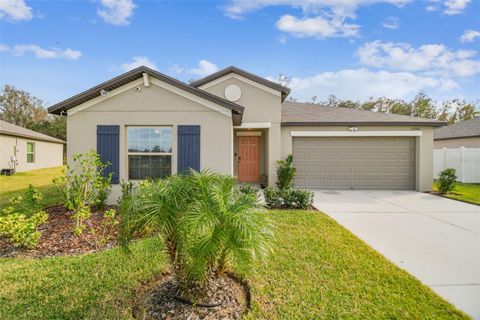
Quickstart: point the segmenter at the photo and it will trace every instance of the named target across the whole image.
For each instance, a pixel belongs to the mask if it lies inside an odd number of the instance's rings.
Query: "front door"
[[[242,182],[259,182],[260,166],[260,157],[259,136],[239,136],[238,169],[238,180]]]

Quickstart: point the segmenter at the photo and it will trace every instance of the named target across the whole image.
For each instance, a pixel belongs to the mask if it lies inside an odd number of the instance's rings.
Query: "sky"
[[[292,96],[301,101],[308,101],[314,96],[323,101],[332,94],[342,99],[366,100],[370,97],[412,99],[421,89],[437,101],[458,98],[474,101],[480,99],[480,0],[248,0],[200,1],[90,0],[79,1],[17,0],[0,0],[0,85],[9,84],[27,91],[41,99],[49,106],[140,65],[145,65],[183,81],[200,78],[223,68],[233,65],[272,80],[281,73],[291,77]]]

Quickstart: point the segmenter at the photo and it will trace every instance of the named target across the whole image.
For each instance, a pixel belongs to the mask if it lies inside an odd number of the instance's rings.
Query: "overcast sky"
[[[438,100],[455,98],[480,99],[480,0],[452,0],[413,1],[405,0],[276,0],[184,1],[95,0],[75,1],[50,1],[0,0],[0,85],[10,84],[30,92],[45,101],[48,106],[140,65],[145,65],[184,81],[200,78],[222,68],[233,65],[265,77],[274,77],[280,73],[292,76],[292,95],[299,100],[309,100],[313,95],[322,100],[333,94],[341,98],[365,100],[372,96],[410,99],[421,90]]]

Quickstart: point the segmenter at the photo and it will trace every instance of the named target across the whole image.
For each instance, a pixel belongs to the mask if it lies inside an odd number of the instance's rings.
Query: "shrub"
[[[268,187],[268,175],[264,174],[261,174],[260,177],[260,186],[262,189],[266,189],[264,188]]]
[[[281,160],[277,161],[277,182],[276,184],[279,189],[282,190],[291,188],[293,185],[293,180],[296,173],[296,169],[293,166],[293,156],[289,155],[285,160]]]
[[[445,194],[454,190],[454,184],[455,183],[457,178],[456,174],[456,170],[452,168],[447,168],[440,172],[439,175],[438,181],[437,183],[440,194]]]
[[[125,247],[132,240],[135,233],[151,227],[158,230],[158,234],[162,240],[175,276],[180,286],[180,295],[194,302],[204,298],[205,288],[231,265],[237,270],[247,270],[256,259],[264,257],[269,253],[271,240],[273,236],[271,223],[254,195],[235,191],[236,181],[235,177],[217,174],[206,171],[199,172],[191,171],[189,175],[176,175],[143,184],[134,189],[131,196],[125,198],[120,205],[122,215],[121,242]]]
[[[281,190],[277,188],[269,187],[265,189],[264,194],[265,202],[269,208],[294,209],[307,209],[313,202],[313,194],[311,191],[299,189],[289,189]]]
[[[105,247],[113,238],[113,231],[119,223],[116,210],[112,208],[104,212],[102,218],[100,225],[96,226],[90,226],[88,231],[92,237],[95,248],[99,250]]]
[[[110,192],[112,173],[105,175],[105,168],[109,165],[101,163],[100,156],[93,150],[86,153],[73,155],[73,165],[67,167],[67,171],[65,175],[53,181],[57,186],[63,198],[65,207],[75,212],[73,216],[76,221],[74,230],[77,235],[81,234],[85,228],[83,221],[91,216],[90,206],[93,205],[102,210],[105,206],[106,200]]]
[[[243,184],[238,185],[237,190],[239,192],[248,195],[252,195],[256,197],[258,196],[258,188],[257,188],[251,184],[245,183],[241,183]]]
[[[42,210],[41,200],[43,199],[43,195],[31,185],[30,185],[23,197],[21,196],[12,197],[9,201],[9,205],[0,211],[0,236],[4,236],[11,241],[13,245],[20,247],[32,248],[36,246],[41,236],[41,232],[37,230],[38,226],[46,222],[48,218],[48,214]]]
[[[282,208],[283,206],[283,199],[280,194],[280,190],[278,188],[272,187],[267,187],[264,191],[264,197],[266,205],[270,208]]]

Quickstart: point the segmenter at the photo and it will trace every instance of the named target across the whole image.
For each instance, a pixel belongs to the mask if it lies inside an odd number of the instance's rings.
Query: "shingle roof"
[[[472,119],[464,121],[459,122],[455,124],[449,125],[441,128],[435,129],[434,134],[434,140],[448,139],[470,137],[480,137],[480,117],[477,116]]]
[[[147,73],[148,75],[188,92],[227,108],[238,114],[243,114],[244,107],[204,91],[161,73],[144,66],[142,66],[102,83],[74,96],[56,104],[48,108],[48,112],[54,114],[59,114],[63,111],[68,110],[83,103],[101,95],[100,91],[102,90],[111,91],[133,81],[143,77],[143,73]]]
[[[28,129],[0,120],[0,134],[22,137],[37,140],[47,141],[51,142],[60,143],[65,143],[65,141],[56,138]]]
[[[313,104],[287,101],[282,104],[282,125],[373,125],[416,125],[439,126],[445,125],[445,122],[428,119],[395,114],[390,114],[378,112],[338,107],[332,107]]]
[[[226,68],[209,75],[205,77],[192,82],[191,85],[195,87],[199,87],[214,80],[218,79],[222,77],[231,73],[235,73],[241,76],[270,88],[281,92],[282,96],[282,103],[290,93],[290,89],[277,83],[251,73],[233,66],[231,66]]]

